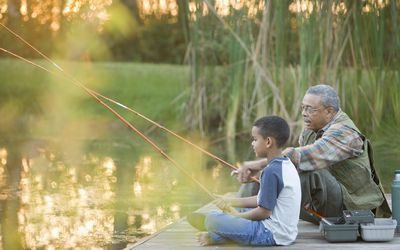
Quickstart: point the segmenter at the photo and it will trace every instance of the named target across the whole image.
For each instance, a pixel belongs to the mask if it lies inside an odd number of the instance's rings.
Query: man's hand
[[[299,169],[300,161],[300,153],[297,153],[295,148],[293,147],[288,147],[282,151],[282,155],[283,155],[289,158],[299,171],[302,171]]]
[[[251,167],[251,162],[246,161],[248,162],[243,162],[240,166],[237,171],[237,177],[236,177],[239,182],[243,183],[250,182],[252,174]]]
[[[263,160],[251,161],[247,161],[243,162],[237,170],[237,180],[242,183],[250,182],[252,177],[258,174],[259,171],[266,165],[267,161],[266,159],[261,159]]]
[[[287,156],[290,158],[291,155],[294,148],[293,147],[289,147],[287,148],[282,151],[282,155]]]

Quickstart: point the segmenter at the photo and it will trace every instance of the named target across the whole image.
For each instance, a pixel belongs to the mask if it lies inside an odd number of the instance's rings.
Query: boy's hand
[[[217,198],[214,202],[215,205],[223,211],[225,212],[229,210],[232,207],[230,202],[225,199],[221,196],[219,197],[217,197]]]
[[[230,214],[234,216],[240,217],[239,215],[240,213],[233,207],[229,201],[221,197],[214,201],[215,205],[219,208],[224,212]]]
[[[240,214],[240,212],[235,209],[235,208],[231,206],[231,207],[228,208],[227,211],[223,211],[233,216],[240,217],[241,217]]]

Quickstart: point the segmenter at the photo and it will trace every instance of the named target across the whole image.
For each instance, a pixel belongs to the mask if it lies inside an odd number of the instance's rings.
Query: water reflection
[[[2,147],[1,161],[0,168],[2,169],[2,173],[0,183],[1,194],[0,205],[1,225],[2,243],[3,249],[22,249],[22,237],[18,225],[20,220],[18,212],[20,205],[18,187],[20,180],[20,174],[21,166],[20,162],[21,156],[20,145],[20,141],[15,141],[14,146],[7,149]]]
[[[113,192],[111,187],[114,180],[109,168],[103,166],[110,160],[106,157],[103,164],[97,164],[97,159],[88,158],[81,166],[67,166],[63,161],[52,160],[42,154],[30,161],[28,171],[22,171],[21,187],[21,207],[19,211],[19,227],[24,236],[26,247],[34,249],[43,247],[59,249],[63,248],[89,247],[112,237],[113,229],[113,217],[112,212]],[[88,166],[95,166],[95,168],[84,170]],[[37,172],[33,169],[43,169],[44,171]]]
[[[110,146],[102,150],[94,149],[92,142],[77,160],[65,158],[63,152],[52,151],[51,147],[37,147],[34,155],[17,152],[18,157],[11,158],[11,149],[6,145],[0,145],[0,191],[2,228],[1,243],[6,250],[10,245],[14,249],[24,248],[33,249],[120,249],[144,236],[151,234],[176,221],[187,213],[207,202],[209,198],[195,185],[183,177],[172,165],[156,155],[135,152],[135,146],[120,147]],[[191,171],[214,192],[224,192],[233,190],[233,187],[221,182],[221,178],[228,178],[229,172],[217,165],[206,168],[198,164],[192,164]],[[11,161],[14,166],[21,165],[16,175],[8,170]],[[7,181],[11,176],[18,177],[14,182]]]

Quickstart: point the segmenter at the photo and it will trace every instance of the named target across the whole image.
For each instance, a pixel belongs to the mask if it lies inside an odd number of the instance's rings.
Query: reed
[[[385,109],[385,112],[388,112],[393,114],[394,115],[393,119],[394,117],[395,124],[400,124],[400,111],[399,113],[400,107],[400,84],[392,84],[389,90],[391,95],[389,96],[391,97],[390,100],[392,106],[392,110]],[[393,82],[400,83],[400,76],[398,71],[397,71],[393,73]]]
[[[223,133],[228,141],[242,131],[248,130],[255,118],[262,115],[271,114],[280,115],[287,119],[293,132],[290,144],[296,144],[297,136],[302,126],[298,109],[305,91],[310,85],[320,82],[331,84],[337,89],[342,99],[343,109],[350,114],[362,131],[370,135],[379,130],[382,125],[395,120],[398,125],[398,115],[389,116],[386,110],[399,111],[399,95],[397,90],[400,84],[398,74],[399,62],[398,55],[399,51],[398,12],[398,1],[380,4],[376,1],[303,1],[278,0],[264,1],[253,1],[263,6],[256,15],[248,16],[249,10],[245,4],[240,8],[230,7],[229,15],[218,16],[216,11],[211,9],[216,5],[214,1],[196,0],[195,19],[191,18],[189,30],[190,50],[188,61],[192,69],[191,88],[198,91],[191,91],[186,107],[190,117],[196,114],[199,118],[189,125],[202,129],[203,134]],[[216,102],[211,111],[209,105]]]

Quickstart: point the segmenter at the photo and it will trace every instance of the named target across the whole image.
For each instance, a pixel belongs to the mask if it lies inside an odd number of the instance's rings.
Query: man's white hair
[[[340,107],[340,101],[339,97],[337,93],[331,86],[324,84],[319,84],[309,88],[306,93],[307,94],[311,94],[316,95],[321,97],[321,102],[324,107],[332,107],[337,111],[339,111]]]

